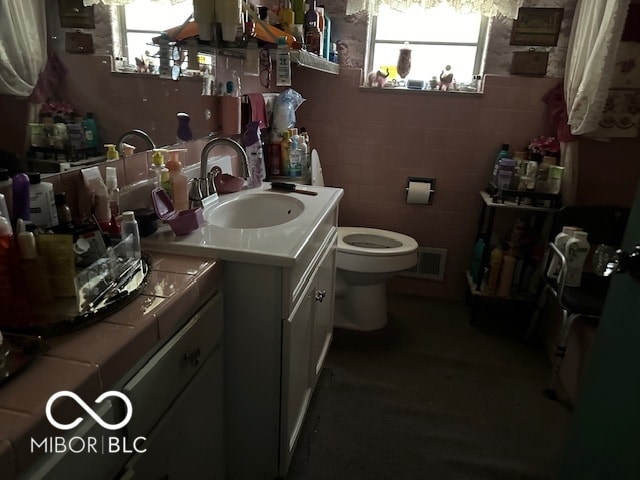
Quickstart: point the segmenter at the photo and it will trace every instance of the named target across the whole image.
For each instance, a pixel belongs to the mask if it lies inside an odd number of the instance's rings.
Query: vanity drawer
[[[218,293],[210,300],[145,364],[123,388],[123,392],[128,396],[133,406],[133,415],[127,427],[129,437],[143,436],[150,432],[154,426],[221,341],[223,328],[223,307],[222,294]]]
[[[313,233],[311,238],[303,251],[296,260],[295,266],[289,269],[285,269],[283,276],[283,290],[284,294],[283,303],[283,318],[287,318],[300,298],[308,281],[321,258],[325,248],[333,242],[337,234],[337,208],[330,211],[321,221]]]

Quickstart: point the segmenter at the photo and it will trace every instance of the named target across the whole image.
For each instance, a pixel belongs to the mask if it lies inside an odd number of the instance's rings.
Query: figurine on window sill
[[[447,91],[451,89],[453,83],[454,75],[451,71],[451,65],[446,65],[444,70],[441,73],[439,77],[440,80],[439,85],[439,90]]]
[[[370,72],[367,77],[367,82],[366,87],[376,87],[380,88],[384,87],[387,81],[387,77],[390,75],[388,67],[386,70],[386,74],[379,70]]]

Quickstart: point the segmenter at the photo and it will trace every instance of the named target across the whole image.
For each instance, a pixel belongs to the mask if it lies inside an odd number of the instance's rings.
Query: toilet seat
[[[400,233],[380,229],[360,227],[338,227],[338,243],[337,247],[339,252],[359,255],[378,256],[391,256],[402,255],[415,252],[418,246],[417,242],[411,237]]]

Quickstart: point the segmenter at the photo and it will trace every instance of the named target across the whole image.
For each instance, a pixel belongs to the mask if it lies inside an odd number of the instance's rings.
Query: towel
[[[259,93],[249,93],[247,95],[250,106],[251,112],[251,121],[261,121],[260,128],[265,128],[269,127],[268,117],[267,112],[266,106],[263,94]]]

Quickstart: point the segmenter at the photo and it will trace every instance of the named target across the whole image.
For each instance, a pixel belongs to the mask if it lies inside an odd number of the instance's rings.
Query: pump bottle
[[[174,207],[177,212],[189,209],[188,184],[188,180],[185,174],[183,173],[182,164],[177,157],[180,151],[186,151],[177,149],[168,151],[170,157],[167,163],[167,168],[169,169],[170,181]]]

